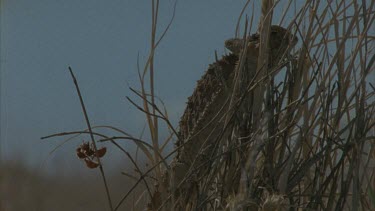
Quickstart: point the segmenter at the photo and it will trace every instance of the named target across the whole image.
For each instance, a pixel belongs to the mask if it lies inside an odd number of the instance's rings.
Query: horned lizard
[[[238,67],[244,44],[247,44],[245,59],[245,70],[255,72],[257,68],[257,62],[259,47],[259,34],[250,35],[246,43],[243,39],[236,38],[225,41],[225,47],[230,50],[233,54],[226,55],[221,59],[210,65],[207,71],[197,83],[197,85],[192,95],[188,99],[187,105],[179,124],[179,137],[180,141],[175,144],[179,150],[177,155],[171,164],[173,176],[174,187],[179,189],[179,193],[187,193],[194,185],[194,179],[186,180],[184,185],[177,187],[183,179],[188,173],[192,166],[201,168],[204,171],[209,168],[202,168],[202,166],[212,148],[213,142],[218,139],[224,124],[223,116],[227,110],[230,97],[233,91],[235,73]],[[288,48],[295,45],[298,40],[290,34],[288,30],[278,26],[272,26],[269,42],[270,49],[269,68],[277,64],[287,52]],[[185,200],[195,196],[189,196],[189,194],[178,194],[185,195]],[[202,175],[195,175],[199,177]]]
[[[218,114],[218,110],[222,108],[233,87],[233,75],[244,45],[244,40],[239,38],[225,40],[225,47],[233,53],[210,65],[207,71],[198,82],[193,94],[188,99],[187,106],[180,122],[180,138],[184,143],[182,152],[177,156],[183,161],[191,160],[187,155],[196,154],[199,150],[204,141],[212,130],[210,126],[206,127],[209,122]],[[288,29],[278,26],[271,26],[270,43],[269,42],[270,52],[270,67],[275,66],[285,55],[289,49],[297,43],[297,38],[289,33]],[[247,71],[256,71],[256,67],[259,49],[259,34],[254,34],[248,37],[247,48],[246,62]],[[217,121],[221,116],[216,116]],[[183,143],[177,143],[178,147]],[[212,133],[210,139],[214,138]]]

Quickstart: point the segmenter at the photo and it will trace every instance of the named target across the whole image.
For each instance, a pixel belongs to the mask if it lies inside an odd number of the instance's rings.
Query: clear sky
[[[143,115],[130,105],[125,97],[131,94],[127,86],[139,88],[136,64],[139,53],[141,67],[145,62],[148,54],[150,39],[151,7],[150,1],[126,0],[101,1],[97,0],[3,0],[1,4],[1,158],[6,160],[23,159],[33,166],[39,166],[47,157],[47,164],[58,158],[68,164],[72,159],[76,160],[74,152],[75,147],[81,142],[81,138],[71,141],[49,157],[48,153],[64,139],[40,140],[40,137],[58,132],[80,130],[86,127],[77,96],[68,71],[68,66],[72,67],[78,79],[90,117],[92,125],[110,125],[118,127],[135,135],[139,134],[145,123]],[[224,40],[233,37],[237,19],[246,0],[238,1],[221,0],[187,1],[180,0],[177,5],[175,20],[156,53],[156,94],[164,101],[172,121],[177,126],[178,120],[184,110],[187,97],[192,93],[196,83],[210,63],[214,62],[216,50],[219,56],[224,54]],[[160,1],[159,34],[169,21],[172,15],[174,0]],[[251,8],[245,13],[251,16]],[[255,18],[260,9],[256,9]]]

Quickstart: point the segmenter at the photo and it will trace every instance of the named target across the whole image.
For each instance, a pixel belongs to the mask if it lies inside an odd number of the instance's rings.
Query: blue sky
[[[131,94],[127,86],[139,88],[136,64],[139,53],[141,67],[148,56],[150,38],[151,6],[150,1],[126,0],[101,1],[97,0],[32,0],[3,0],[1,7],[1,158],[5,160],[22,159],[32,166],[39,166],[47,157],[47,166],[56,160],[68,164],[75,158],[74,149],[82,140],[77,139],[68,143],[50,156],[49,152],[65,139],[61,138],[43,141],[39,138],[53,133],[84,129],[85,125],[78,99],[68,71],[68,66],[72,67],[78,79],[91,120],[92,125],[110,125],[118,127],[135,135],[139,134],[145,122],[143,115],[127,102],[125,97]],[[195,85],[210,63],[214,62],[214,51],[220,56],[224,54],[224,41],[234,36],[235,27],[238,16],[246,0],[233,2],[223,0],[185,1],[179,0],[177,6],[176,15],[172,26],[157,50],[155,59],[156,83],[156,94],[164,101],[172,121],[176,125],[185,107],[186,99],[193,91]],[[161,1],[158,30],[160,34],[171,18],[174,1]],[[250,16],[251,8],[246,12]],[[255,9],[255,18],[259,9]]]

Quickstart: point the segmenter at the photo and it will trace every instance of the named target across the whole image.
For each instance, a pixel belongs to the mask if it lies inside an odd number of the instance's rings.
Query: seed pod
[[[76,151],[77,156],[81,159],[88,157],[83,153],[81,148],[77,148]]]
[[[106,147],[102,147],[101,149],[98,149],[96,153],[97,157],[101,158],[102,157],[106,154]]]
[[[86,164],[87,167],[91,169],[96,168],[100,165],[99,164],[89,159],[85,158],[84,160]]]

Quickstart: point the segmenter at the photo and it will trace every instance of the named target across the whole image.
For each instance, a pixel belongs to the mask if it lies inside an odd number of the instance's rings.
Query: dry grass
[[[102,142],[109,141],[124,152],[135,165],[137,175],[129,176],[136,180],[134,184],[116,204],[109,201],[111,210],[119,210],[125,200],[132,200],[133,191],[140,183],[144,184],[145,189],[140,198],[146,197],[150,202],[149,209],[173,209],[176,201],[187,210],[236,210],[240,209],[255,210],[370,210],[375,208],[375,184],[374,173],[375,151],[375,84],[371,79],[374,75],[374,32],[375,10],[374,1],[308,1],[297,7],[296,1],[286,1],[282,16],[277,18],[282,26],[287,26],[291,33],[298,37],[299,42],[290,55],[286,55],[277,67],[267,69],[269,56],[268,45],[270,26],[277,19],[273,16],[274,10],[280,10],[282,5],[279,1],[262,1],[262,16],[258,27],[261,38],[256,78],[249,84],[240,84],[239,87],[246,87],[241,96],[226,113],[222,113],[226,123],[222,130],[231,135],[207,142],[215,144],[209,155],[205,165],[190,167],[193,171],[183,175],[183,181],[193,181],[197,188],[197,196],[183,203],[174,193],[184,187],[180,184],[176,186],[165,180],[164,172],[174,175],[180,173],[172,170],[165,160],[175,155],[177,149],[165,156],[164,147],[173,140],[180,137],[168,119],[167,111],[154,95],[154,53],[170,24],[165,30],[160,38],[156,37],[159,1],[152,0],[152,25],[151,44],[149,58],[141,71],[139,67],[140,90],[131,89],[140,100],[139,104],[128,98],[131,103],[144,113],[147,120],[151,142],[139,139],[117,128],[107,127],[124,135],[113,137],[93,132],[79,131],[75,134],[87,133],[101,137]],[[119,139],[127,139],[133,141],[147,158],[152,167],[144,171],[139,168],[135,159],[115,142]],[[249,106],[250,118],[238,120],[232,115],[242,115],[243,110],[238,107],[251,96],[255,96]],[[167,124],[170,136],[167,140],[159,140],[160,124]],[[249,123],[244,135],[236,126],[244,124],[243,120]],[[245,31],[252,26],[252,21],[246,21]],[[200,178],[194,178],[194,172],[202,172]],[[285,17],[294,17],[288,23],[284,23]],[[196,152],[188,152],[195,156],[203,156]],[[65,136],[74,133],[55,134]],[[278,71],[276,76],[270,73]]]

